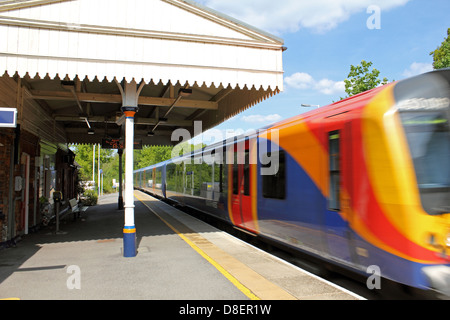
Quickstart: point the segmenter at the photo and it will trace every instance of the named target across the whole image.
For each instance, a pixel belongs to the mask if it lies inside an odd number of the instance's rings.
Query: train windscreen
[[[412,91],[413,95],[399,101],[398,106],[401,119],[407,139],[414,166],[423,208],[428,214],[437,215],[450,212],[450,84],[444,79],[434,79],[423,84],[417,89]]]

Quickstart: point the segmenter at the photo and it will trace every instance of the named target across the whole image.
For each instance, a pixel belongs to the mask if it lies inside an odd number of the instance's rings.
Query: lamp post
[[[98,197],[100,197],[101,183],[101,177],[100,160],[101,146],[102,145],[98,144],[98,182],[97,191]]]
[[[122,163],[123,149],[119,149],[118,151],[119,157],[119,189],[118,208],[119,210],[123,210],[124,209],[123,190],[123,165]]]
[[[95,187],[95,159],[96,151],[95,153],[96,149],[96,144],[94,144],[93,147],[93,160],[92,164],[93,162],[92,169],[92,181],[94,181],[94,189]]]
[[[315,105],[305,104],[301,104],[302,107],[314,108],[312,107],[316,108],[320,108],[320,105]]]

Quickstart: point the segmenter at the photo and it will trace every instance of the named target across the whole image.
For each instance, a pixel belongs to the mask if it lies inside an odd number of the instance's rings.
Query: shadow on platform
[[[35,233],[23,236],[15,247],[4,249],[0,251],[0,284],[15,272],[19,272],[56,269],[57,268],[64,268],[67,266],[47,266],[39,268],[20,268],[24,263],[39,252],[43,245],[50,244],[59,244],[79,242],[81,247],[85,241],[95,241],[98,243],[119,242],[123,240],[124,210],[118,210],[118,194],[110,194],[99,198],[98,204],[89,208],[81,217],[75,221],[72,220],[72,215],[68,215],[60,224],[60,232],[55,234],[55,225],[43,227]],[[137,247],[139,248],[142,238],[146,237],[166,235],[172,235],[175,233],[156,216],[139,200],[135,199],[135,221],[137,228]]]

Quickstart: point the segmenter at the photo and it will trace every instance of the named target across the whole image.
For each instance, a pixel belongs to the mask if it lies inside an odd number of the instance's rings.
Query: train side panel
[[[356,159],[355,155],[363,149],[361,135],[358,125],[363,108],[381,89],[377,89],[347,101],[341,102],[328,111],[286,121],[271,128],[279,131],[279,141],[281,150],[285,153],[286,184],[286,193],[283,199],[271,199],[264,196],[264,180],[269,178],[260,177],[258,193],[258,212],[261,234],[274,238],[291,246],[297,247],[354,270],[364,271],[369,262],[364,259],[373,247],[353,230],[355,213],[353,209],[357,202],[367,206],[366,198],[355,193],[355,186],[361,182],[358,161],[364,161],[364,157]],[[366,185],[370,186],[370,181],[365,180]]]
[[[279,172],[274,176],[259,176],[258,189],[258,221],[260,228],[260,234],[298,248],[318,254],[322,254],[327,251],[326,247],[323,227],[324,213],[326,205],[326,199],[312,179],[295,160],[289,152],[280,147],[278,152],[279,162]],[[311,145],[306,151],[312,156],[318,151]],[[264,139],[260,139],[260,143],[268,143]],[[271,157],[276,156],[272,152]],[[259,171],[262,165],[259,164]]]

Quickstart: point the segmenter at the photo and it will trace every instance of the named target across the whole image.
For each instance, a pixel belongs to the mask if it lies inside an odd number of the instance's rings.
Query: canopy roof
[[[282,64],[283,40],[222,14],[187,0],[30,0],[14,1],[8,0],[0,2],[0,73],[15,78],[27,92],[26,97],[35,101],[65,133],[54,143],[100,143],[103,138],[121,136],[121,127],[117,122],[122,104],[120,87],[134,81],[140,89],[139,110],[136,120],[136,136],[145,144],[172,144],[170,137],[175,128],[185,128],[193,132],[193,121],[202,121],[203,130],[211,128],[251,106],[283,89],[283,69]],[[39,126],[39,118],[31,125],[22,117],[23,128],[33,131]],[[88,125],[96,132],[88,136]]]

